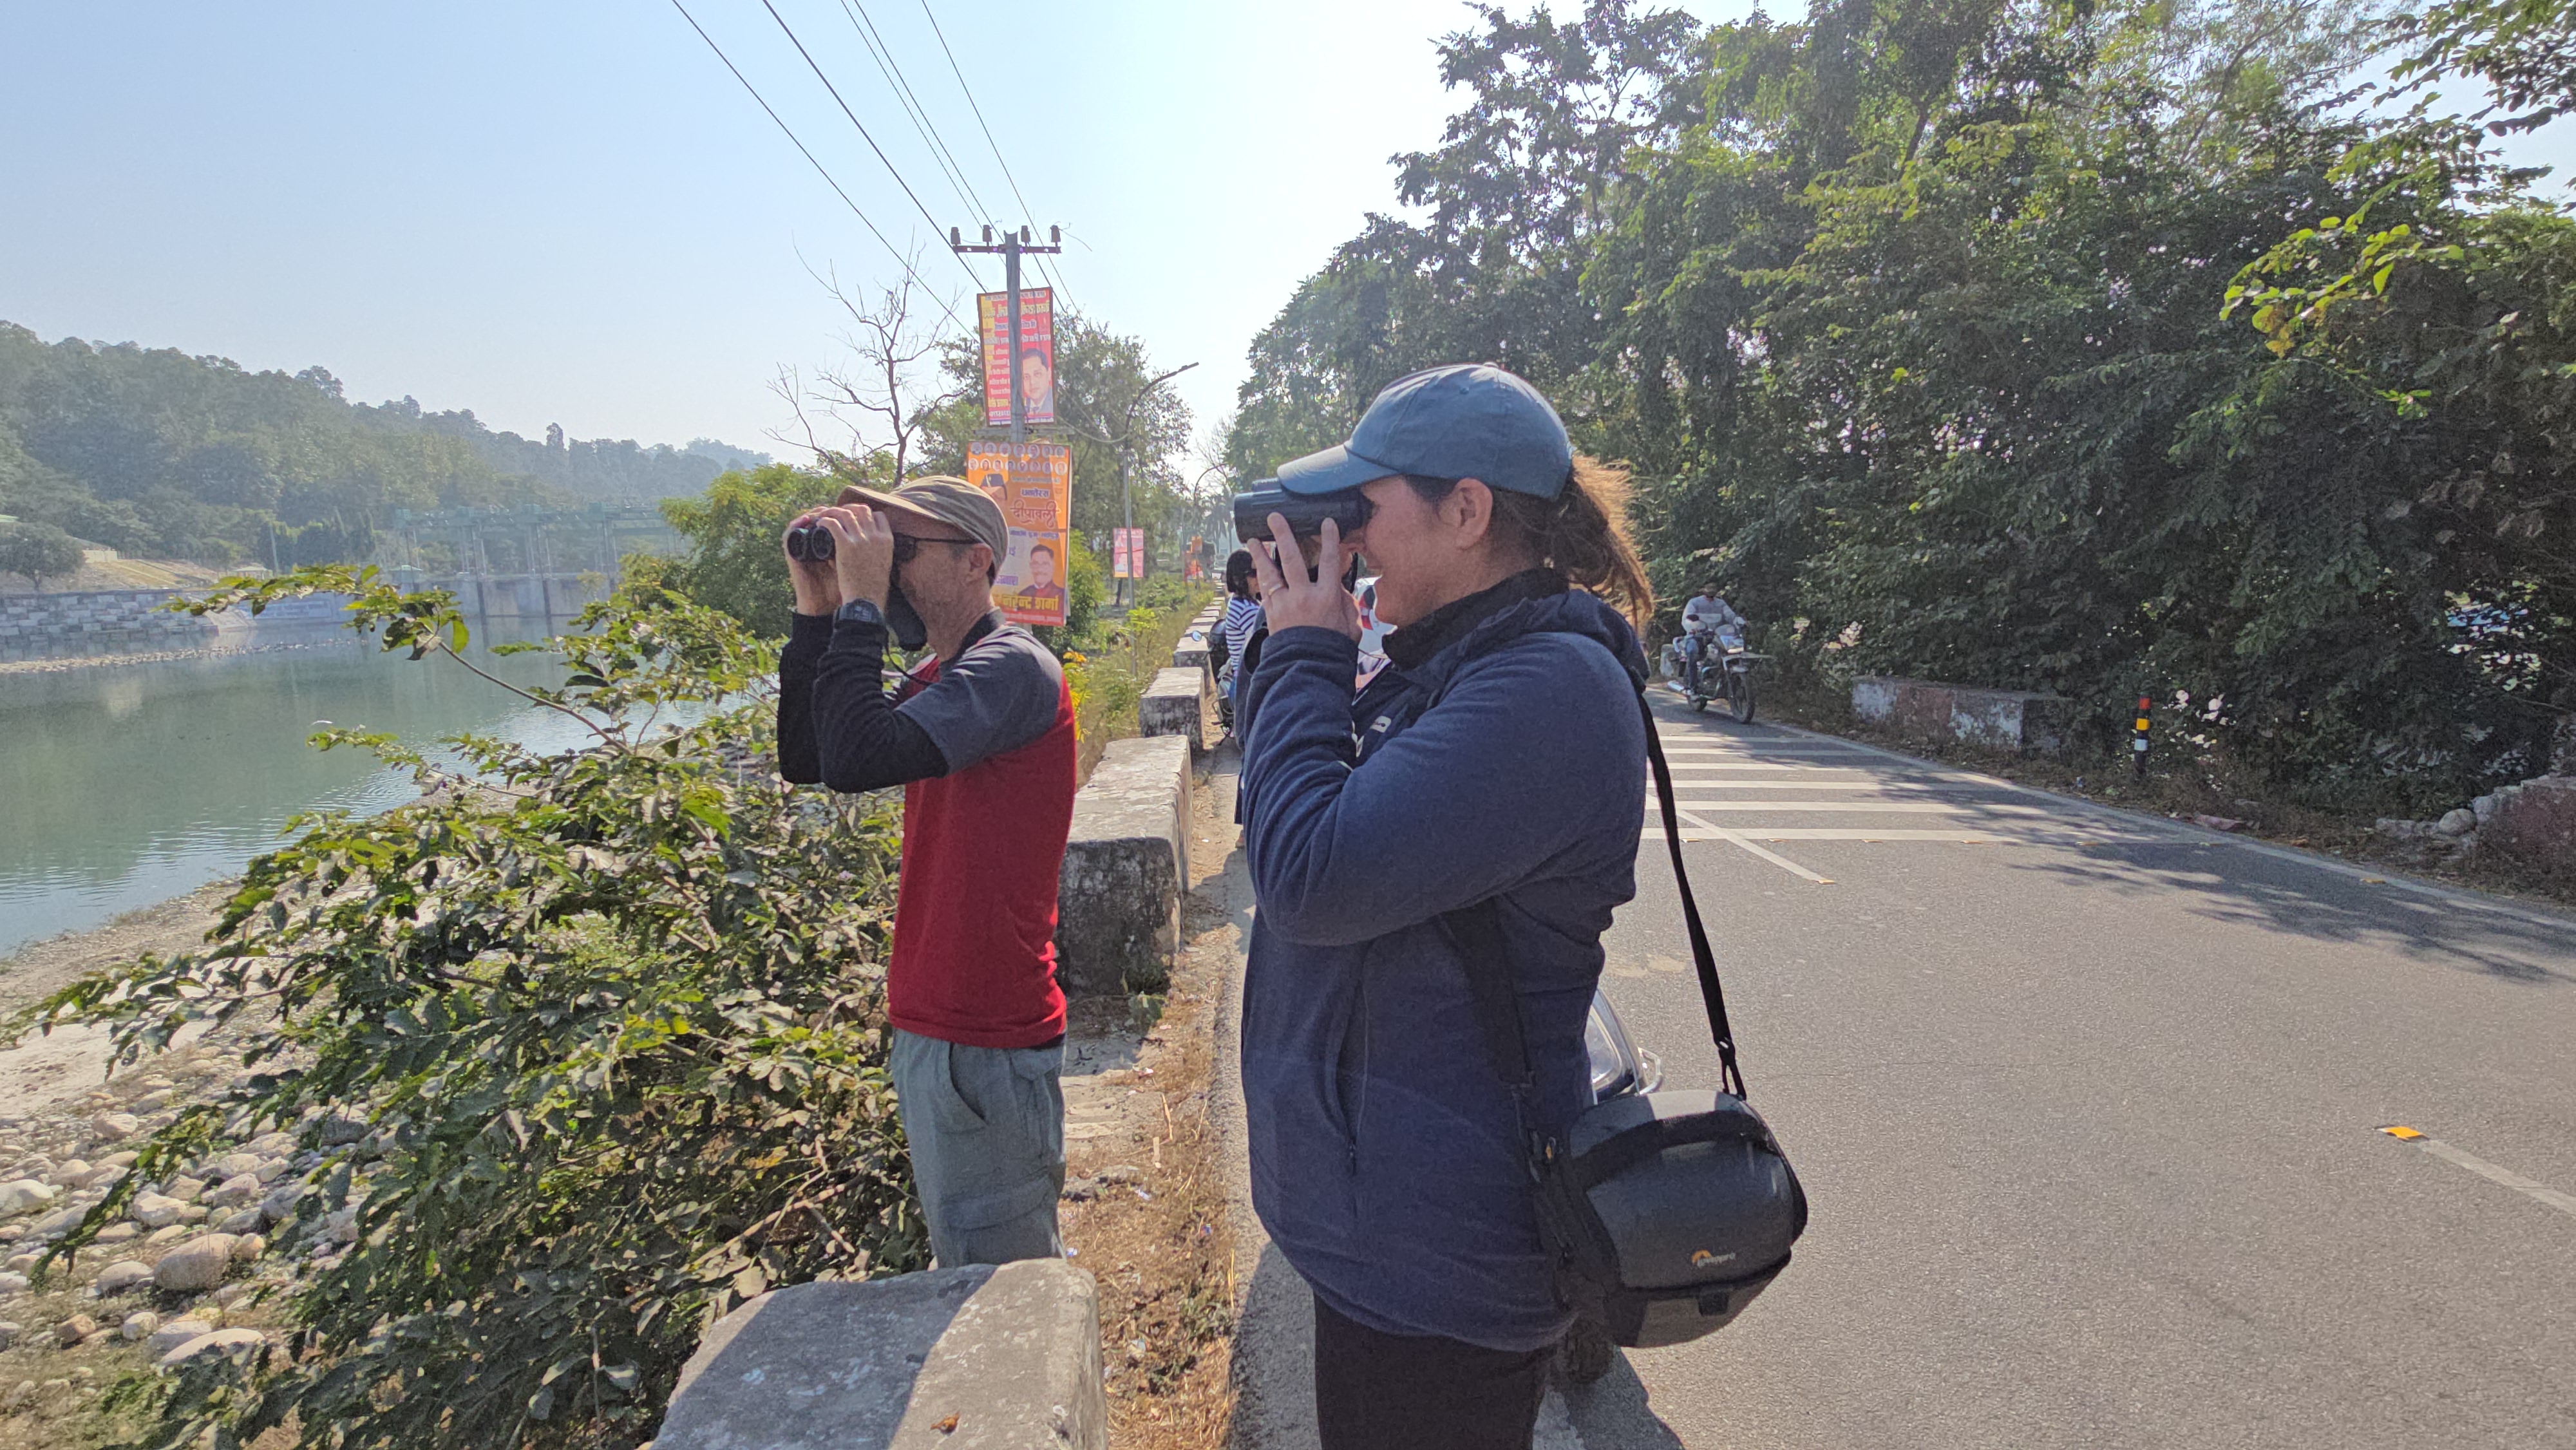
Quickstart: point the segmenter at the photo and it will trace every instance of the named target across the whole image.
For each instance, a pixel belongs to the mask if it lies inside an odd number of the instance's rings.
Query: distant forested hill
[[[683,449],[624,440],[569,440],[557,426],[541,441],[488,429],[469,411],[426,413],[410,398],[373,406],[346,401],[340,382],[323,368],[252,373],[226,358],[69,339],[48,345],[24,327],[0,321],[0,514],[52,525],[129,554],[224,563],[279,557],[286,564],[364,559],[393,510],[646,500],[700,492],[721,470],[768,462],[766,456],[701,439]]]

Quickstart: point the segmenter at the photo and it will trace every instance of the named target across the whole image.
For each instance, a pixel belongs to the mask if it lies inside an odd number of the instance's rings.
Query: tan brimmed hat
[[[950,476],[928,476],[908,481],[892,492],[881,492],[852,485],[843,487],[836,501],[840,505],[862,504],[889,514],[899,533],[915,533],[914,526],[928,525],[940,529],[955,529],[990,548],[996,562],[1008,555],[1008,532],[999,507],[986,492],[963,479]]]

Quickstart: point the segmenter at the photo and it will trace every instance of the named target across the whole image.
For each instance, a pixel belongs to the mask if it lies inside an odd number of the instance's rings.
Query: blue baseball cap
[[[1347,443],[1294,460],[1278,469],[1278,487],[1295,495],[1340,493],[1379,478],[1400,474],[1447,479],[1476,478],[1490,487],[1546,498],[1558,497],[1570,479],[1574,456],[1566,428],[1548,401],[1523,378],[1487,364],[1458,364],[1421,371],[1395,381],[1377,395]]]

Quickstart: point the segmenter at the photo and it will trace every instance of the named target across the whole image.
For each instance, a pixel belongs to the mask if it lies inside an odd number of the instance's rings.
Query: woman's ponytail
[[[1652,587],[1628,537],[1629,478],[1625,469],[1577,454],[1568,486],[1553,500],[1500,489],[1491,492],[1496,522],[1541,564],[1563,576],[1569,584],[1591,590],[1619,607],[1642,627],[1653,611]]]

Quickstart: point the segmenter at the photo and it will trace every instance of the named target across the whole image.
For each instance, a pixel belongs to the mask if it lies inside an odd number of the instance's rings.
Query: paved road
[[[1662,706],[1695,884],[1718,938],[1753,1096],[1787,1144],[1813,1198],[1814,1220],[1791,1271],[1731,1329],[1692,1346],[1634,1353],[1603,1385],[1550,1405],[1542,1442],[1560,1446],[1817,1447],[2576,1447],[2576,1046],[2576,924],[2161,822],[2121,815],[1820,737],[1693,716]],[[1715,1084],[1670,875],[1650,821],[1639,888],[1610,937],[1608,994],[1678,1087]],[[2394,1123],[2429,1134],[2430,1147],[2380,1133]]]

